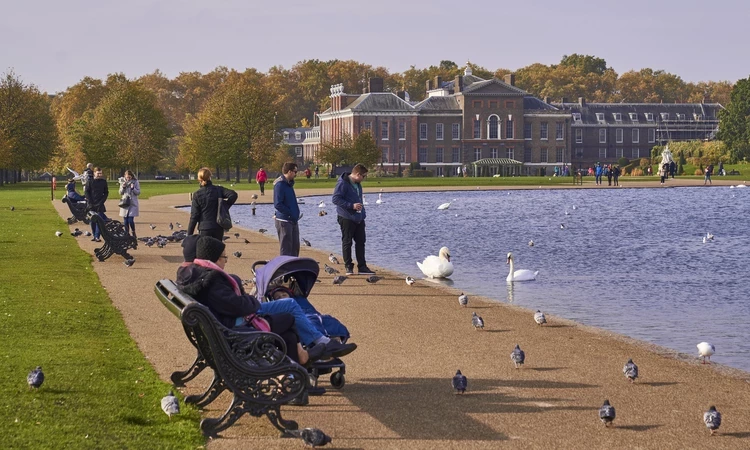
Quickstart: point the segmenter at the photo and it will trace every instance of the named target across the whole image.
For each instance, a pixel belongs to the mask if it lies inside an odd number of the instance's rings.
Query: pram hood
[[[314,259],[301,257],[283,256],[279,256],[272,259],[263,265],[258,265],[255,270],[256,285],[258,296],[267,296],[270,284],[274,279],[288,275],[293,275],[296,280],[302,296],[308,297],[314,285],[319,273],[319,265]]]

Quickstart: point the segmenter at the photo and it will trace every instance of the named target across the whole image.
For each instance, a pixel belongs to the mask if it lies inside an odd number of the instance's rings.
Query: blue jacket
[[[603,167],[601,165],[597,165],[595,169],[595,175],[598,176],[602,175],[603,171]]]
[[[276,212],[276,217],[279,219],[292,222],[297,222],[299,219],[300,213],[295,192],[293,187],[294,181],[289,182],[283,175],[274,181],[274,205]]]
[[[366,211],[364,205],[360,214],[353,209],[354,203],[363,203],[361,184],[358,183],[359,191],[353,186],[349,177],[351,173],[343,173],[339,179],[334,189],[332,201],[336,206],[338,216],[359,223],[365,220],[366,216]]]

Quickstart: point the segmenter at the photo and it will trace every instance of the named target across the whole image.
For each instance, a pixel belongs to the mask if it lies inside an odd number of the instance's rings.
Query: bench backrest
[[[196,302],[193,298],[188,295],[181,292],[173,281],[168,279],[162,279],[156,283],[155,290],[157,297],[176,317],[180,318],[183,309],[188,305]]]

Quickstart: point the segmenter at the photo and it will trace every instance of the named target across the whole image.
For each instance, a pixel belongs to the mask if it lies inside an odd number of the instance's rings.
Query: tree
[[[331,171],[333,172],[337,166],[347,164],[349,155],[353,153],[354,141],[349,133],[343,133],[340,138],[329,142],[322,143],[318,153],[318,156],[320,160],[332,166]]]
[[[381,161],[382,155],[373,137],[369,131],[363,131],[354,139],[352,149],[352,155],[346,160],[350,164],[360,163],[367,167],[371,167]]]
[[[727,145],[732,161],[737,161],[750,156],[750,77],[737,81],[732,91],[729,104],[724,110],[719,111],[720,126],[717,137]]]
[[[573,55],[564,55],[561,60],[560,64],[564,66],[570,66],[574,67],[584,74],[594,73],[592,74],[603,75],[608,68],[605,60],[604,59],[588,55],[571,54]]]

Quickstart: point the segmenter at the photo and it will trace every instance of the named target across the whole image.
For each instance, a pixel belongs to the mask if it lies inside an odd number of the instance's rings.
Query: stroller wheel
[[[344,387],[345,383],[345,375],[339,371],[334,373],[330,376],[330,382],[332,386],[333,387],[337,389],[341,389]]]

